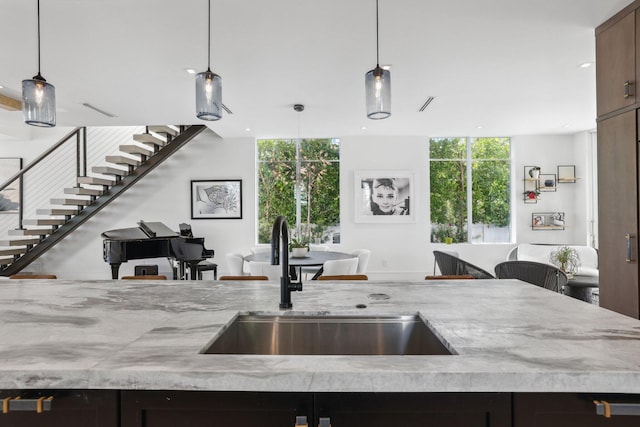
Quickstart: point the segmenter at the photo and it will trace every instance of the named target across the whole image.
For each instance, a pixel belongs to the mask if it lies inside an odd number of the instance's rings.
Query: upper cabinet
[[[636,75],[636,37],[635,30],[639,13],[633,10],[628,13],[626,8],[621,18],[617,15],[596,29],[596,48],[597,108],[597,116],[601,116],[636,103],[636,92],[638,91]]]

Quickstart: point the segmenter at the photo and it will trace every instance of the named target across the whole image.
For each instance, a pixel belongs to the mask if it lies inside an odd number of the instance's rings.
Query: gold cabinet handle
[[[13,398],[9,397],[2,399],[2,413],[5,414],[14,411],[34,411],[37,413],[41,413],[45,411],[50,411],[52,408],[52,404],[53,396],[41,397],[37,399],[22,399],[18,397]]]
[[[631,97],[632,95],[633,97],[633,93],[632,89],[633,83],[628,80],[624,82],[624,98],[626,99]]]
[[[596,415],[602,415],[606,418],[610,418],[614,415],[640,416],[640,404],[634,403],[610,403],[606,401],[602,401],[594,400],[593,402],[596,407]]]

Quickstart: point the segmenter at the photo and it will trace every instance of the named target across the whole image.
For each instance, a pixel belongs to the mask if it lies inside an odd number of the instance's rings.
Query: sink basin
[[[415,315],[379,316],[313,316],[293,315],[289,316],[267,315],[239,315],[226,326],[226,328],[201,352],[207,354],[247,354],[270,355],[450,355],[454,352],[448,349],[420,317]]]

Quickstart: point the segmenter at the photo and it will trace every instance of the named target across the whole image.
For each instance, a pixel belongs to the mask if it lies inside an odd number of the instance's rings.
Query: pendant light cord
[[[379,10],[378,12],[379,4],[378,6],[379,0],[376,0],[376,60],[378,68],[379,66]]]
[[[208,69],[210,72],[210,66],[211,46],[211,0],[208,0]]]
[[[38,0],[37,3],[37,33],[38,53],[38,76],[42,75],[41,74],[40,69],[41,69],[40,64],[41,60],[40,53],[40,41],[41,37],[40,36],[40,0]]]

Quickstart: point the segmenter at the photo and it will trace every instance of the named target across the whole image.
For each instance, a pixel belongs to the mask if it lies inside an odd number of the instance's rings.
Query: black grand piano
[[[110,230],[102,233],[103,241],[103,259],[111,265],[112,279],[119,279],[119,270],[121,263],[136,259],[157,258],[169,258],[177,260],[180,266],[179,278],[184,278],[185,264],[190,266],[191,279],[195,279],[197,275],[197,264],[206,259],[214,256],[214,251],[204,248],[204,238],[192,238],[190,226],[181,223],[181,234],[177,233],[160,222],[145,222],[140,220],[137,227]]]

